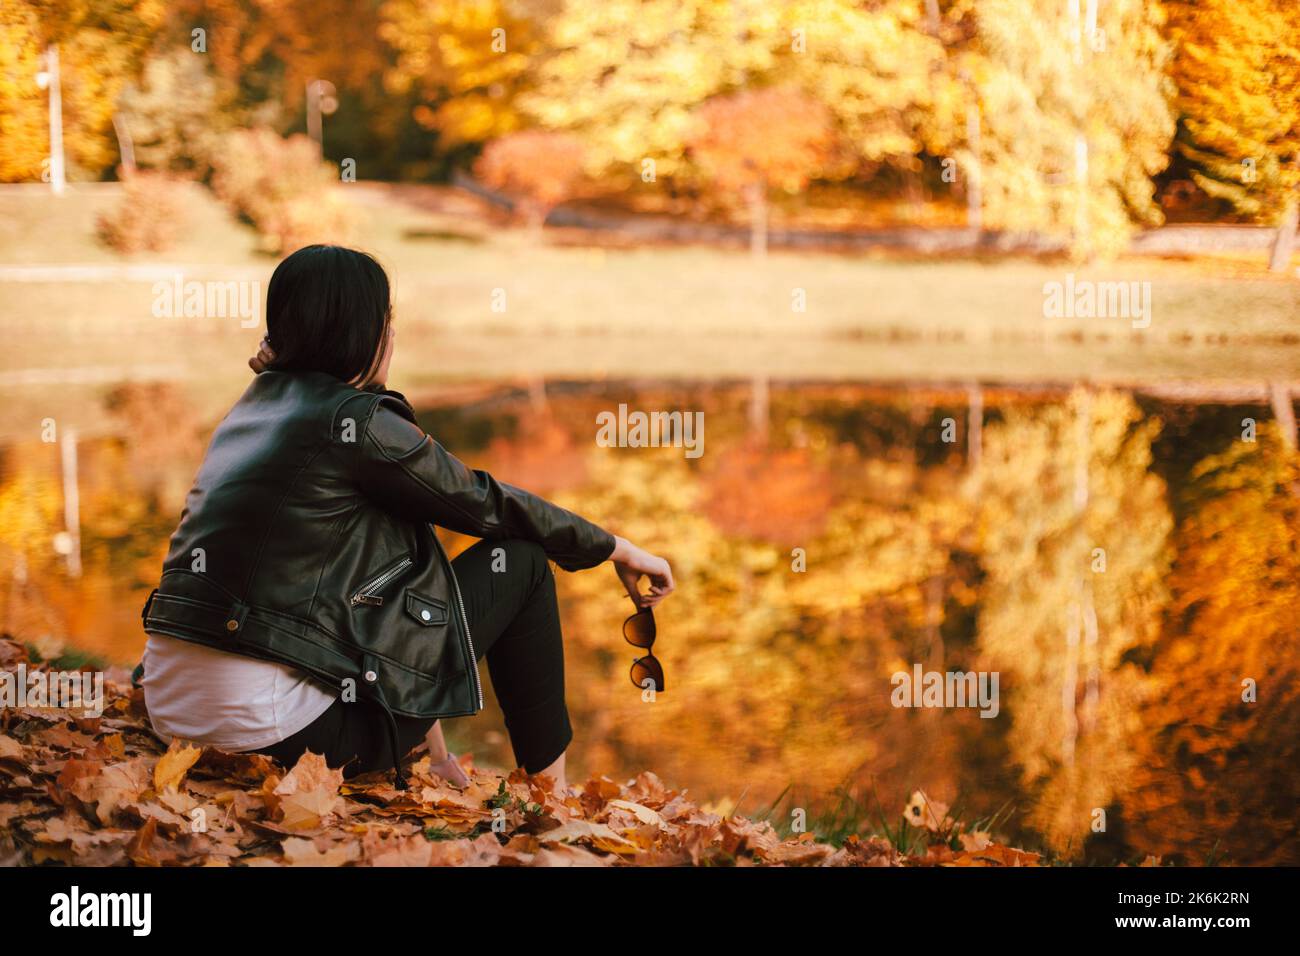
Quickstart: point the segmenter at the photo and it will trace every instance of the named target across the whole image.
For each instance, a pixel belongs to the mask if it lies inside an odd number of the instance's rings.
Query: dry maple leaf
[[[932,832],[941,832],[948,823],[949,805],[931,800],[922,790],[916,790],[903,811],[903,816],[912,827],[927,829]]]
[[[21,663],[30,663],[27,649],[22,643],[6,638],[0,638],[0,669],[16,669]]]
[[[762,861],[771,864],[795,866],[804,866],[817,865],[829,859],[835,852],[835,848],[829,844],[819,843],[812,839],[786,840],[760,854]],[[806,838],[812,834],[804,834]]]
[[[338,867],[358,859],[361,854],[360,848],[355,841],[344,842],[331,845],[322,851],[313,840],[297,837],[287,837],[281,845],[284,862],[291,866]]]
[[[636,844],[607,825],[583,820],[571,820],[538,836],[543,844],[560,843],[566,841],[585,841],[597,849],[619,854],[635,854],[639,849]]]
[[[495,836],[490,833],[484,833],[474,840],[463,839],[430,842],[431,854],[429,866],[469,866],[480,867],[497,865],[500,861],[501,847]]]
[[[870,837],[865,840],[856,835],[850,835],[846,840],[841,850],[848,866],[886,867],[903,866],[903,857],[889,841],[880,837]]]
[[[531,858],[527,865],[531,867],[600,867],[609,865],[609,858],[600,856],[579,846],[560,843],[539,849]]]
[[[959,853],[953,856],[950,862],[940,864],[947,866],[969,867],[1000,866],[1014,867],[1039,866],[1040,855],[994,844],[989,844],[979,850]]]
[[[608,802],[607,807],[610,811],[605,821],[617,829],[621,829],[633,825],[633,822],[645,825],[652,825],[658,828],[666,829],[667,825],[658,812],[646,806],[625,800],[615,799]]]
[[[137,800],[150,786],[151,776],[147,757],[137,757],[120,763],[105,765],[97,761],[69,760],[60,774],[57,783],[86,805],[94,804],[97,817],[102,824],[110,823],[114,813],[119,807]]]
[[[104,718],[76,721],[9,707],[0,716],[0,865],[118,865],[293,866],[659,866],[712,864],[798,866],[1037,866],[1038,855],[992,844],[986,832],[963,833],[946,819],[948,809],[916,793],[910,823],[958,835],[963,849],[955,854],[945,842],[928,847],[924,856],[904,857],[883,838],[850,836],[838,850],[807,835],[783,841],[769,823],[710,812],[647,771],[622,784],[597,775],[560,794],[540,775],[466,768],[471,783],[460,790],[427,773],[427,757],[412,766],[413,789],[394,791],[385,772],[344,780],[317,755],[308,754],[283,776],[270,758],[175,743],[166,747],[151,733],[141,694],[109,683]],[[489,820],[505,825],[472,838],[428,840],[426,831],[472,833]]]
[[[88,830],[89,824],[81,816],[69,817],[52,817],[44,823],[44,829],[34,835],[36,844],[32,852],[32,863],[38,865],[53,861],[72,866],[113,866],[121,864],[126,858],[126,847],[135,835],[130,829],[110,829]]]
[[[344,802],[339,792],[343,779],[342,769],[330,769],[322,756],[307,750],[290,771],[272,790],[280,823],[288,830],[311,830],[322,826],[344,811]]]
[[[411,866],[428,867],[433,859],[433,842],[425,838],[422,833],[402,834],[393,829],[371,826],[363,835],[360,842],[360,857],[365,864],[375,867],[400,867]]]
[[[969,851],[977,851],[983,849],[991,844],[991,834],[985,831],[980,831],[976,830],[968,833],[964,832],[957,836],[964,850]]]
[[[61,721],[50,726],[36,731],[29,739],[29,743],[61,750],[84,750],[93,746],[95,742],[93,736],[74,730],[65,723]]]
[[[176,791],[188,771],[198,760],[202,753],[202,748],[196,747],[174,738],[168,749],[155,765],[153,778],[155,791]]]

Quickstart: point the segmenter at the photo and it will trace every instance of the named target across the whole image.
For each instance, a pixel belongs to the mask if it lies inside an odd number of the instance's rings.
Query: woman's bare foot
[[[565,760],[566,754],[562,752],[558,758],[550,765],[539,772],[552,777],[554,781],[554,788],[558,795],[563,793],[568,787],[565,770]]]
[[[469,785],[470,781],[468,777],[455,754],[448,753],[447,757],[441,761],[435,762],[430,758],[429,772],[436,775],[457,788],[463,788]]]

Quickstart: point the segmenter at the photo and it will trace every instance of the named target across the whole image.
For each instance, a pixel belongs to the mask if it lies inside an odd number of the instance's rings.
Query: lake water
[[[609,567],[560,577],[569,701],[576,733],[569,774],[628,777],[645,768],[715,806],[785,821],[799,807],[826,831],[896,822],[916,789],[1025,846],[1046,846],[1064,858],[1108,863],[1156,854],[1178,862],[1297,863],[1298,654],[1300,463],[1279,439],[1267,404],[1172,402],[1128,392],[747,383],[730,386],[569,382],[538,390],[485,387],[474,400],[427,405],[421,423],[465,461],[571,508],[672,561],[679,590],[656,614],[667,692],[650,701],[628,679],[634,651],[620,635],[630,604]],[[113,394],[119,434],[77,444],[81,575],[68,573],[60,447],[34,439],[0,449],[0,625],[42,651],[133,666],[144,643],[138,619],[213,422],[199,420],[175,389],[136,385]],[[619,447],[599,438],[601,415],[614,415],[616,439],[639,412],[681,412],[700,427],[687,447]],[[511,766],[509,748],[485,672],[486,711],[447,723],[450,745],[489,765]],[[969,687],[987,695],[964,700],[955,693]],[[470,542],[448,534],[453,552]]]

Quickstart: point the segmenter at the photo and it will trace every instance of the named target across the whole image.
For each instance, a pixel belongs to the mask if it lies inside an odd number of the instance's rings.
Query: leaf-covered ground
[[[906,810],[917,826],[935,832],[936,842],[908,856],[879,836],[851,836],[838,848],[807,833],[783,839],[768,822],[710,813],[648,771],[621,785],[601,775],[558,793],[549,777],[476,768],[462,757],[471,784],[460,790],[428,771],[428,756],[408,763],[409,790],[394,790],[391,773],[374,773],[347,780],[310,752],[288,770],[262,755],[232,754],[175,741],[166,749],[150,730],[140,691],[106,681],[104,711],[101,717],[81,718],[50,709],[10,707],[0,708],[0,865],[287,866],[573,865],[998,866],[1038,865],[1038,855],[991,843],[988,834],[963,831],[944,820],[947,811],[918,794]],[[12,671],[17,652],[3,663]],[[21,646],[5,641],[10,653]]]

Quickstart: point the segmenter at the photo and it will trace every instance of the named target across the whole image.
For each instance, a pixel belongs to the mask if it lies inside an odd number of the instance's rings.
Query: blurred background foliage
[[[1042,321],[1042,283],[1061,279],[1057,264],[969,261],[917,263],[795,254],[753,261],[699,248],[532,248],[500,242],[492,215],[462,195],[401,193],[405,184],[475,180],[507,197],[534,228],[566,200],[696,220],[748,220],[761,253],[769,217],[824,226],[960,225],[1056,238],[1082,259],[1113,255],[1142,227],[1187,219],[1274,225],[1288,263],[1300,180],[1300,11],[1291,0],[1053,0],[173,0],[8,0],[0,8],[0,182],[40,183],[49,157],[47,94],[35,82],[51,47],[59,49],[66,157],[73,182],[122,179],[122,189],[55,203],[19,186],[5,194],[0,239],[10,264],[171,252],[190,261],[256,267],[318,236],[343,241],[357,228],[394,268],[403,342],[395,372],[417,389],[459,374],[527,379],[528,398],[425,410],[425,426],[458,454],[670,556],[682,589],[658,616],[669,692],[648,706],[626,676],[634,652],[618,636],[628,606],[607,572],[561,576],[578,770],[618,775],[648,768],[720,805],[854,806],[853,827],[872,828],[920,788],[974,820],[1000,815],[1016,839],[1070,860],[1297,863],[1300,459],[1264,407],[1150,399],[1116,386],[988,399],[981,455],[939,433],[970,410],[914,384],[939,378],[1062,382],[1292,375],[1294,283],[1204,282],[1147,259],[1140,276],[1162,280],[1161,326],[1144,333]],[[159,322],[136,286],[51,281],[6,287],[13,349],[0,455],[0,629],[52,654],[63,644],[131,666],[143,642],[138,618],[218,406],[237,396],[257,334],[219,317]],[[707,412],[709,454],[693,461],[676,449],[596,449],[593,415],[621,403]],[[957,709],[895,710],[883,689],[915,661],[932,670],[996,670],[1002,675],[1000,720]],[[82,576],[68,575],[56,540],[64,522],[58,446],[33,440],[32,421],[88,422],[79,445]],[[492,712],[451,726],[454,747],[508,766],[504,729]],[[783,359],[800,355],[826,377],[912,380],[892,391],[779,382]],[[170,382],[77,380],[83,365],[126,369],[156,357],[177,363]],[[675,374],[718,379],[698,388],[614,382],[669,356]],[[33,356],[71,366],[66,388],[26,387]],[[511,316],[485,312],[505,264],[511,275]],[[439,206],[431,219],[382,201],[389,192]],[[342,200],[349,162],[357,179],[398,181]],[[310,102],[329,102],[320,144],[307,120]],[[790,289],[811,291],[816,308],[791,315]],[[595,379],[548,397],[544,378]],[[1241,440],[1241,415],[1261,418],[1258,442]],[[760,375],[745,396],[719,372]],[[90,218],[106,251],[81,242]]]
[[[564,133],[580,145],[558,182],[582,173],[588,193],[642,192],[707,209],[709,193],[730,188],[736,177],[702,145],[728,136],[740,143],[805,141],[814,122],[816,149],[786,146],[782,158],[747,153],[765,192],[800,193],[816,183],[841,183],[866,193],[909,193],[970,208],[972,225],[1063,237],[1078,256],[1110,255],[1135,231],[1193,207],[1200,218],[1293,225],[1300,172],[1300,11],[1288,0],[1182,2],[1178,0],[1112,0],[1099,4],[1018,0],[605,0],[325,0],[12,0],[0,17],[0,181],[37,181],[49,149],[44,95],[34,84],[45,49],[57,44],[63,63],[66,152],[75,178],[113,177],[128,141],[139,166],[204,178],[219,158],[240,152],[229,131],[262,126],[283,137],[304,131],[308,83],[331,82],[339,107],[327,124],[323,154],[334,163],[352,157],[362,178],[435,181],[469,168],[486,143],[526,133]],[[547,138],[533,136],[514,152],[548,165]],[[752,118],[743,106],[770,90],[786,97]]]

